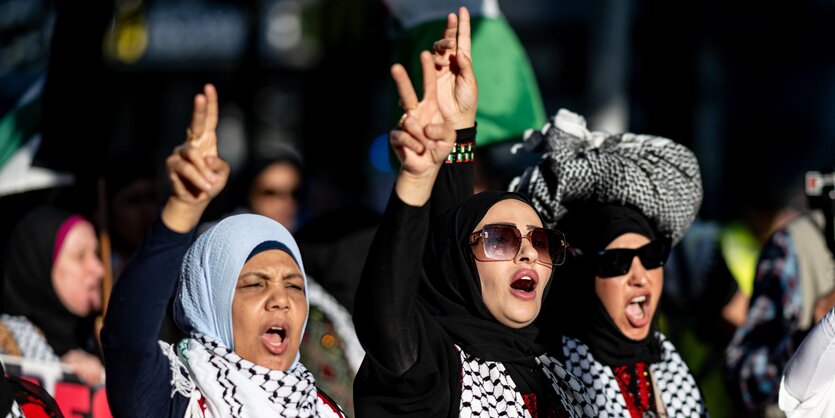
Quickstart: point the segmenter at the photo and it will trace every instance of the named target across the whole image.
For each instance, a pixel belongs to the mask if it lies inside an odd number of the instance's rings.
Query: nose
[[[522,237],[519,250],[516,257],[517,262],[534,263],[538,260],[538,254],[536,250],[532,245],[529,237]]]
[[[287,290],[284,286],[280,285],[275,285],[268,288],[269,295],[266,301],[265,309],[269,311],[276,310],[284,310],[289,308],[289,299]]]
[[[643,265],[638,256],[633,257],[633,258],[629,273],[629,284],[633,286],[642,287],[646,285],[648,280],[648,274],[646,269]]]
[[[86,263],[89,274],[89,276],[97,282],[99,282],[103,279],[104,273],[104,267],[98,256],[95,254],[91,254],[87,257],[87,261]]]

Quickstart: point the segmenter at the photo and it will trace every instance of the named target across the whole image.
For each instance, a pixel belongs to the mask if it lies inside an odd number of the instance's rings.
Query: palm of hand
[[[439,110],[445,122],[451,123],[458,129],[471,127],[468,121],[468,117],[474,120],[475,116],[477,103],[477,97],[476,88],[459,72],[455,71],[448,65],[442,67],[438,74],[437,82],[438,102]]]

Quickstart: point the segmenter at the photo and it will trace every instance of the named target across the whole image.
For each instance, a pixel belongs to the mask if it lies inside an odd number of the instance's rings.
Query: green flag
[[[459,6],[466,6],[471,14],[472,58],[479,89],[479,99],[477,115],[478,131],[477,141],[480,146],[511,140],[519,140],[526,129],[540,129],[546,122],[544,107],[539,89],[527,54],[515,33],[501,13],[495,0],[473,1],[466,2],[445,0],[418,1],[414,0],[385,0],[386,4],[403,26],[405,31],[402,37],[396,41],[395,60],[405,66],[415,86],[416,91],[420,93],[422,81],[419,58],[420,50],[432,50],[433,43],[441,38],[448,14],[457,11]],[[399,117],[400,111],[394,113]]]

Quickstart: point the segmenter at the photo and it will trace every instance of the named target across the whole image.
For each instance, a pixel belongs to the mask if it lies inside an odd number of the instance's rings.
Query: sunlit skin
[[[254,213],[269,217],[283,225],[289,230],[293,230],[298,209],[298,203],[296,198],[293,194],[299,186],[301,180],[299,171],[294,165],[288,162],[279,162],[267,166],[254,180],[249,197],[250,210]]]
[[[533,323],[540,311],[543,291],[548,283],[553,269],[537,262],[538,257],[537,252],[528,239],[522,239],[520,251],[513,260],[503,261],[475,261],[480,280],[483,300],[489,311],[499,323],[512,328],[521,328]],[[542,228],[542,223],[532,208],[523,202],[515,199],[505,199],[493,205],[473,232],[480,230],[484,225],[498,223],[515,224],[523,236],[527,234],[529,226]],[[531,275],[538,283],[528,298],[520,297],[518,292],[511,288],[511,283],[521,277]]]
[[[96,251],[98,243],[93,226],[88,221],[79,221],[72,226],[66,235],[52,267],[52,280],[54,289],[59,299],[69,312],[80,317],[85,317],[101,308],[101,284],[104,272],[103,266]]]
[[[646,270],[637,256],[633,258],[630,270],[625,275],[607,278],[595,277],[595,291],[611,318],[622,333],[627,337],[633,340],[642,340],[648,336],[653,316],[656,310],[663,286],[663,267]],[[625,248],[630,249],[638,248],[650,242],[649,238],[636,233],[628,233],[620,236],[611,242],[605,249]],[[630,315],[637,311],[637,306],[630,307],[632,301],[641,296],[646,297],[646,301],[639,304],[642,315]]]
[[[261,366],[276,370],[286,371],[292,364],[299,350],[304,323],[307,313],[307,304],[305,296],[304,279],[302,272],[294,260],[287,252],[279,250],[267,250],[256,255],[245,263],[238,278],[232,305],[232,325],[234,345],[234,351],[243,358]],[[283,340],[278,332],[270,332],[271,327],[282,327],[285,334]]]

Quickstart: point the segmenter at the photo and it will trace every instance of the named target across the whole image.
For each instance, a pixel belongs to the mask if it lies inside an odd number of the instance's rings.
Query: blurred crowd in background
[[[240,210],[268,214],[297,235],[309,272],[350,312],[363,256],[392,187],[397,168],[386,138],[400,114],[389,70],[409,40],[409,29],[384,0],[98,0],[83,3],[63,0],[0,0],[0,235],[0,247],[5,247],[15,225],[33,208],[46,202],[88,217],[99,232],[107,230],[110,247],[109,267],[115,278],[159,212],[166,190],[164,157],[185,138],[194,96],[207,81],[216,85],[220,96],[219,153],[231,166],[230,186],[208,207],[206,223]],[[769,387],[728,382],[725,349],[729,343],[744,346],[748,308],[758,296],[755,283],[760,250],[773,233],[810,207],[804,188],[806,171],[832,172],[835,155],[835,3],[816,0],[754,6],[714,1],[675,4],[653,0],[517,0],[497,2],[529,58],[545,117],[564,107],[586,116],[593,130],[641,132],[670,138],[693,149],[699,160],[705,195],[697,223],[673,255],[665,285],[664,325],[699,381],[712,416],[764,416],[776,398],[752,393]],[[482,188],[506,189],[509,180],[537,159],[509,152],[519,135],[496,140],[476,151]]]

